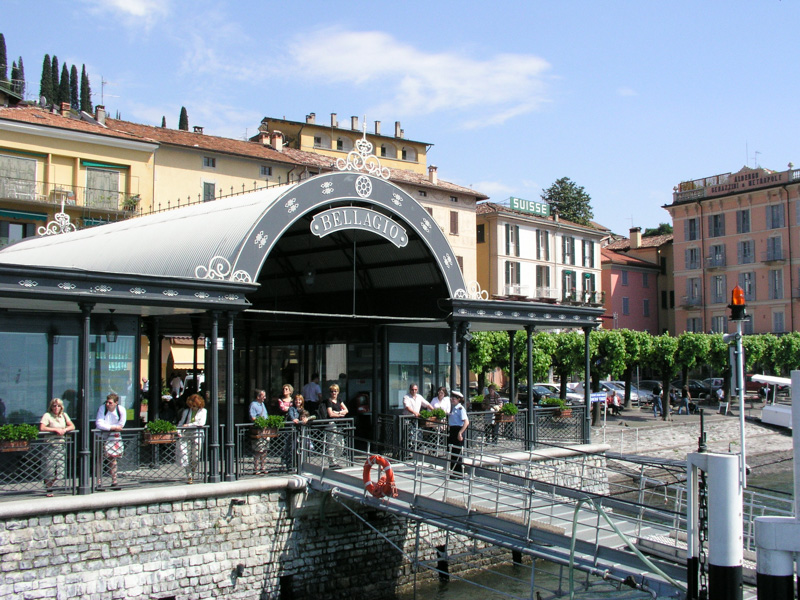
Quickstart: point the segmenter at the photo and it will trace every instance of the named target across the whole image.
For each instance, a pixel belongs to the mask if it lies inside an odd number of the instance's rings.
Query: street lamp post
[[[732,291],[730,308],[731,312],[730,320],[735,322],[737,330],[732,339],[727,335],[723,337],[727,343],[734,342],[734,364],[736,384],[735,388],[738,394],[739,406],[740,436],[740,446],[741,450],[740,463],[742,487],[746,487],[747,468],[746,461],[744,402],[745,391],[744,378],[744,359],[742,337],[742,324],[748,318],[743,289],[737,285]]]

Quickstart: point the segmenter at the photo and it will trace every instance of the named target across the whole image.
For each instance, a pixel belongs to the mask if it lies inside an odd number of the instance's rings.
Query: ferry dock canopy
[[[466,285],[446,236],[425,209],[403,189],[380,177],[348,171],[323,174],[303,181],[72,232],[25,239],[0,251],[0,351],[9,368],[19,373],[13,390],[0,390],[9,410],[30,409],[38,420],[49,398],[78,390],[72,416],[87,424],[110,389],[118,392],[129,410],[138,402],[137,381],[169,378],[169,339],[183,337],[205,344],[205,381],[212,399],[220,399],[220,411],[241,423],[256,387],[277,396],[284,382],[298,390],[319,372],[323,391],[334,381],[344,388],[346,402],[367,396],[370,410],[384,413],[398,410],[410,382],[417,382],[425,395],[440,385],[467,389],[468,377],[463,342],[471,330],[518,330],[524,328],[595,328],[602,307],[488,300]],[[158,415],[159,385],[150,385],[150,419]],[[108,330],[117,330],[112,342]]]

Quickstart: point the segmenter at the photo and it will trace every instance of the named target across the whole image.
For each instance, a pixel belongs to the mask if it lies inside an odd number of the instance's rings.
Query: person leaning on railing
[[[42,417],[39,431],[52,434],[46,441],[47,446],[42,458],[42,471],[47,497],[52,497],[54,484],[59,475],[64,476],[66,459],[65,434],[75,429],[73,422],[64,411],[63,402],[58,398],[53,398],[48,405],[48,410]]]
[[[177,451],[177,458],[178,464],[186,469],[187,483],[192,484],[194,479],[194,472],[198,465],[204,430],[202,428],[206,425],[207,411],[203,397],[198,394],[192,394],[186,401],[187,408],[183,412],[177,427],[182,431],[182,437],[179,441]]]
[[[126,411],[119,406],[119,396],[113,392],[108,394],[105,404],[99,408],[95,423],[96,428],[102,432],[99,437],[102,442],[102,447],[96,457],[97,489],[103,489],[102,477],[104,472],[104,461],[108,460],[108,472],[111,478],[111,489],[118,489],[117,474],[117,462],[124,452],[124,446],[121,437],[121,432],[125,425],[127,416]]]

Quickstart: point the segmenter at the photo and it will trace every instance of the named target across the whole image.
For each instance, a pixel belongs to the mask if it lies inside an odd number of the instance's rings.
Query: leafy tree
[[[16,81],[18,93],[24,98],[26,86],[24,69],[23,60],[21,56],[20,56],[17,62],[17,76]]]
[[[686,385],[688,377],[688,372],[693,369],[703,361],[705,361],[710,351],[710,340],[707,334],[686,332],[677,337],[677,350],[675,356],[676,365],[681,371],[682,384]]]
[[[659,336],[655,336],[646,361],[659,375],[662,382],[662,387],[664,391],[668,392],[670,386],[670,382],[676,370],[676,364],[675,357],[678,347],[678,343],[677,338],[673,337],[668,334],[664,334]],[[667,420],[669,412],[668,400],[661,403],[663,408],[662,415],[663,420]]]
[[[188,115],[185,107],[182,106],[181,109],[179,119],[179,129],[181,130],[188,131],[189,127]]]
[[[568,178],[564,177],[557,180],[541,194],[541,198],[550,204],[553,209],[557,210],[560,216],[570,221],[581,224],[588,225],[593,216],[590,203],[591,199],[582,186],[578,186]]]
[[[166,120],[165,116],[162,116],[162,120],[161,125],[162,128],[166,128]]]
[[[643,234],[644,237],[648,237],[661,235],[672,234],[673,232],[673,228],[671,224],[667,223],[660,223],[657,228],[646,228]]]
[[[472,332],[473,339],[469,342],[468,361],[470,370],[478,375],[478,389],[483,389],[485,382],[485,374],[497,367],[503,368],[508,366],[508,336],[507,332],[489,331]]]
[[[793,370],[800,369],[800,333],[796,332],[791,332],[780,337],[778,341],[778,346],[775,355],[775,362],[779,369],[780,373],[788,375]]]
[[[553,335],[545,332],[537,332],[532,337],[532,343],[531,360],[533,381],[527,383],[532,383],[546,379],[552,362],[550,357],[555,346]],[[527,371],[528,360],[527,345],[527,333],[522,330],[516,332],[514,337],[515,361],[515,377],[517,382],[526,382],[528,378]]]
[[[643,363],[648,354],[652,341],[652,336],[645,332],[627,329],[618,330],[624,341],[625,345],[626,357],[625,362],[626,368],[623,374],[623,379],[625,383],[625,408],[632,408],[631,395],[631,386],[634,372],[637,367]]]
[[[624,337],[616,330],[609,330],[603,329],[590,332],[590,351],[592,355],[592,387],[595,392],[599,389],[599,382],[603,377],[610,376],[614,379],[618,379],[625,370],[627,356]]]
[[[78,110],[80,106],[79,99],[79,95],[80,83],[76,66],[73,64],[70,70],[70,79],[69,83],[70,87],[70,96],[69,101],[72,108]]]
[[[17,89],[17,83],[19,78],[19,74],[17,64],[14,60],[11,68],[10,75],[9,88],[16,93]]]
[[[761,363],[767,349],[766,335],[746,335],[742,337],[742,342],[745,358],[745,371],[752,371],[756,365]]]
[[[60,104],[65,102],[70,103],[70,87],[69,72],[65,63],[62,67],[59,87],[58,90],[58,103]]]
[[[52,102],[54,98],[52,71],[51,62],[49,54],[45,54],[43,61],[39,95],[44,97],[47,102]]]
[[[8,71],[6,43],[4,36],[1,32],[0,35],[0,82],[8,82],[7,75]]]
[[[56,55],[54,55],[51,62],[51,78],[53,89],[53,95],[50,99],[52,103],[58,105],[60,102],[60,76],[59,63]]]
[[[93,109],[91,99],[91,90],[89,78],[84,65],[82,65],[80,89],[80,110],[89,113],[91,113]]]
[[[584,336],[574,331],[558,334],[555,338],[555,348],[552,355],[553,367],[558,375],[561,383],[560,397],[566,398],[566,385],[570,376],[577,371],[583,369],[584,363]]]

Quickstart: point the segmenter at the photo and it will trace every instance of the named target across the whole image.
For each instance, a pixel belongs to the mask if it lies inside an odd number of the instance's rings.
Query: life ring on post
[[[398,493],[395,484],[393,470],[387,459],[379,455],[370,455],[365,462],[363,470],[363,479],[365,486],[365,491],[371,494],[376,498],[387,496],[397,497]],[[373,482],[371,476],[372,465],[378,465],[380,473],[377,483]]]

